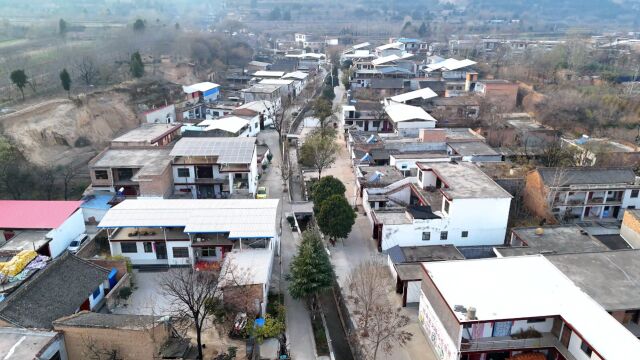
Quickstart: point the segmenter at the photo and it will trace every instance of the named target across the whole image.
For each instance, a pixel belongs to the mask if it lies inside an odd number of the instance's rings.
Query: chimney
[[[422,142],[437,143],[446,141],[446,136],[447,134],[446,129],[440,128],[429,128],[427,129],[420,129],[419,134],[419,141]]]

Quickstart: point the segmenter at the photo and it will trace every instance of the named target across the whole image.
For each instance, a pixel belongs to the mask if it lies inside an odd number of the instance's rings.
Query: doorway
[[[156,258],[159,260],[166,260],[167,258],[167,253],[166,244],[163,242],[157,242],[155,243],[156,253]]]

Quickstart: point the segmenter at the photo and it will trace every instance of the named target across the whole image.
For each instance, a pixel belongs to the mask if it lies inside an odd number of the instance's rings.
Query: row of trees
[[[98,71],[94,64],[88,57],[84,59],[75,65],[80,79],[84,80],[87,85],[91,85],[94,80],[98,75]],[[24,90],[27,85],[30,85],[34,93],[36,93],[36,84],[30,80],[24,69],[18,69],[11,72],[10,77],[11,82],[17,87],[21,94],[23,101],[25,98]],[[131,77],[140,78],[145,74],[144,65],[140,53],[137,51],[131,55],[131,59],[129,64]],[[72,81],[69,71],[65,68],[63,68],[59,75],[61,86],[67,93],[70,98],[70,94]]]

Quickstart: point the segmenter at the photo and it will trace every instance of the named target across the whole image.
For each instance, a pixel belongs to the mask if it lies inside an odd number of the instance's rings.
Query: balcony
[[[576,360],[576,359],[560,341],[551,333],[542,333],[542,337],[538,338],[519,339],[515,339],[508,336],[502,337],[494,337],[482,338],[462,343],[461,350],[463,352],[485,352],[522,349],[537,349],[554,348],[567,360]]]

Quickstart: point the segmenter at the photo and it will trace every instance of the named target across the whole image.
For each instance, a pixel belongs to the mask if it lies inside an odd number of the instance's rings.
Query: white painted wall
[[[482,198],[480,199],[455,199],[451,202],[449,214],[440,219],[414,220],[412,224],[389,225],[383,225],[382,242],[382,250],[384,251],[396,245],[407,246],[440,245],[451,244],[457,246],[500,245],[504,243],[511,198]],[[431,232],[431,241],[422,241],[422,234],[425,230]],[[443,230],[448,232],[447,240],[440,240],[440,234]],[[463,239],[461,231],[468,231],[468,237]],[[436,211],[441,209],[432,209]]]
[[[97,222],[101,221],[104,216],[107,212],[109,210],[105,209],[83,208],[82,207],[82,212],[84,221],[87,223],[92,216]]]
[[[577,360],[590,360],[601,359],[594,353],[590,356],[583,352],[581,348],[582,341],[575,332],[572,332],[569,343],[568,350],[575,358]]]
[[[421,289],[421,281],[409,281],[407,287],[407,295],[406,300],[407,304],[412,303],[419,303],[420,301]]]
[[[45,237],[52,239],[49,243],[49,247],[52,258],[56,258],[65,251],[73,239],[74,239],[86,231],[86,229],[83,214],[81,209],[79,209],[74,213],[57,228],[50,231]]]
[[[147,112],[145,115],[145,119],[147,123],[174,123],[176,120],[176,112],[175,105],[171,105],[167,106]]]
[[[250,166],[249,181],[249,191],[255,196],[257,190],[258,176],[257,152],[255,145]]]
[[[63,336],[59,335],[54,341],[48,344],[47,348],[43,350],[38,359],[47,360],[52,358],[58,352],[60,356],[60,360],[67,360],[68,356],[65,345]]]
[[[527,320],[517,320],[513,322],[511,333],[514,334],[518,333],[521,330],[525,331],[532,328],[540,332],[550,332],[552,328],[553,324],[553,318],[548,318],[543,322],[528,323]]]
[[[421,330],[424,332],[426,337],[439,360],[457,360],[459,357],[458,345],[459,339],[453,340],[448,334],[423,292],[421,290],[420,294],[419,313],[418,318]]]

